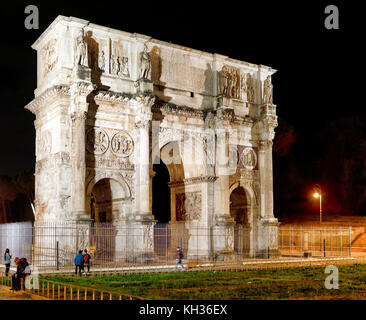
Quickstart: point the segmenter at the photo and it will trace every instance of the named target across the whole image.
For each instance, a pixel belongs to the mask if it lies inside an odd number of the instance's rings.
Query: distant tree
[[[13,177],[12,181],[17,190],[28,198],[29,204],[31,206],[33,213],[34,214],[35,184],[35,178],[33,173],[31,172],[23,172],[18,175],[14,177]]]
[[[11,221],[11,210],[9,206],[7,204],[8,201],[11,201],[15,199],[18,193],[18,191],[12,182],[12,178],[4,176],[0,176],[0,223],[5,223]]]
[[[278,126],[275,131],[276,132],[273,145],[273,151],[277,156],[282,157],[286,155],[290,152],[291,145],[295,143],[296,141],[296,134],[293,127],[280,117],[278,120]]]
[[[320,160],[320,165],[322,177],[322,184],[327,196],[327,206],[332,212],[349,215],[366,215],[366,117],[351,117],[344,119],[338,119],[325,128],[321,135],[324,146],[324,152]]]

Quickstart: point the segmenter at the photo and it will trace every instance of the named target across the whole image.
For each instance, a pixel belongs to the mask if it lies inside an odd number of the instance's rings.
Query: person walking
[[[84,251],[83,257],[84,267],[84,269],[86,265],[87,269],[88,274],[90,271],[90,263],[91,257],[88,253],[86,248]]]
[[[183,253],[180,247],[177,247],[176,265],[175,269],[177,269],[179,264],[181,265],[182,269],[183,270],[184,270],[184,266],[182,260],[184,257]]]
[[[81,275],[81,271],[83,270],[83,264],[84,260],[83,259],[82,251],[81,249],[77,255],[76,255],[74,260],[75,266],[75,274],[77,275],[79,269],[79,275]]]
[[[7,248],[5,251],[4,255],[4,259],[6,270],[5,272],[6,276],[7,278],[8,276],[11,263],[11,258],[12,256],[10,254],[10,250]]]

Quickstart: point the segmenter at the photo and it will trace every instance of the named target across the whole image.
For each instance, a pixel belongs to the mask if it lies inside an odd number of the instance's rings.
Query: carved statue
[[[145,79],[151,79],[151,59],[147,51],[147,47],[145,43],[144,50],[144,51],[140,53],[140,78]]]
[[[119,60],[118,62],[118,57],[114,55],[112,55],[111,58],[111,74],[118,75],[120,69]]]
[[[98,65],[100,70],[105,71],[105,56],[104,51],[101,51],[98,58]]]
[[[238,90],[239,88],[237,84],[238,81],[237,72],[234,68],[231,73],[232,81],[232,86],[231,97],[236,98],[238,98]]]
[[[229,95],[228,94],[229,82],[229,73],[224,70],[223,69],[220,73],[221,87],[221,94],[225,96]]]
[[[79,65],[88,67],[88,51],[87,44],[84,38],[83,31],[83,29],[81,29],[79,34],[77,38],[76,39],[76,46],[75,61],[75,65]]]
[[[273,86],[271,83],[271,77],[269,74],[264,82],[264,86],[263,101],[264,104],[271,104],[273,103],[272,94],[273,90]]]
[[[253,80],[251,75],[249,74],[247,74],[247,94],[248,102],[254,102],[254,93]]]
[[[245,73],[243,73],[240,78],[240,96],[243,101],[247,101],[247,78]]]
[[[123,76],[127,77],[131,77],[130,76],[128,65],[128,57],[123,57],[122,60],[121,68],[120,72]]]

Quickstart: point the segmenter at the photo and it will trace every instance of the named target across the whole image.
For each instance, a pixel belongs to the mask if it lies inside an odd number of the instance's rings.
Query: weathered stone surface
[[[102,27],[77,18],[59,16],[32,46],[38,53],[38,74],[34,100],[25,107],[36,115],[36,221],[84,221],[91,219],[139,228],[141,236],[140,250],[149,253],[153,249],[152,227],[155,222],[151,212],[152,192],[152,163],[156,156],[166,164],[170,175],[171,205],[171,223],[184,223],[189,230],[189,255],[206,257],[222,253],[225,260],[230,257],[238,241],[234,228],[235,224],[243,224],[248,232],[246,237],[250,254],[277,249],[277,221],[273,216],[272,142],[277,124],[276,108],[273,104],[271,77],[275,70],[262,65],[257,65],[164,42],[145,36]],[[242,190],[238,199],[232,193],[238,188]],[[200,235],[199,228],[212,231]],[[218,239],[212,243],[210,239],[213,234]],[[230,212],[235,207],[235,215]]]

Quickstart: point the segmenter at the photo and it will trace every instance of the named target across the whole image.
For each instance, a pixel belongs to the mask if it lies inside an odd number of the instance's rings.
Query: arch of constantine
[[[133,228],[138,236],[133,239],[133,246],[143,253],[154,253],[154,226],[162,212],[154,212],[154,208],[164,205],[170,209],[165,218],[169,225],[183,227],[187,235],[187,258],[194,256],[209,258],[213,256],[227,258],[234,252],[237,245],[236,226],[243,226],[244,233],[240,237],[248,251],[248,256],[257,256],[264,252],[274,255],[278,252],[278,222],[273,213],[272,144],[277,123],[276,108],[272,101],[271,75],[275,72],[272,68],[240,61],[218,54],[212,54],[153,39],[145,35],[129,33],[100,26],[78,18],[59,16],[31,47],[37,51],[37,86],[34,100],[25,107],[36,116],[36,181],[35,226],[53,222],[75,224],[80,235],[75,249],[89,246],[89,227],[91,223],[109,223],[123,234],[124,227]],[[157,181],[161,175],[155,168],[163,168],[168,180],[164,183],[169,194],[164,194]],[[131,245],[127,236],[125,241],[116,241],[115,246],[121,253]]]

